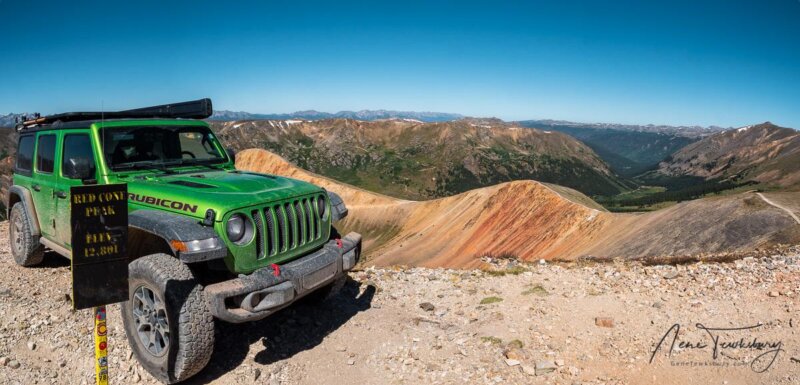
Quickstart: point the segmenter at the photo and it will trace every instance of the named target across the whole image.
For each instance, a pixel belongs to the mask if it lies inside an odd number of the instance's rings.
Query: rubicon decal
[[[178,201],[158,198],[150,196],[129,193],[128,196],[129,201],[137,202],[142,203],[180,210],[193,213],[197,213],[198,206]]]

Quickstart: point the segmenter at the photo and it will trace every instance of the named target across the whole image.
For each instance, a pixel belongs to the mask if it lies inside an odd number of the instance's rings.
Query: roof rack
[[[38,126],[63,122],[94,120],[109,119],[137,119],[160,118],[179,119],[205,119],[211,116],[213,112],[212,103],[209,98],[196,100],[121,111],[101,112],[69,112],[45,116],[41,116],[37,113],[29,117],[24,117],[17,122],[15,130],[20,131]]]

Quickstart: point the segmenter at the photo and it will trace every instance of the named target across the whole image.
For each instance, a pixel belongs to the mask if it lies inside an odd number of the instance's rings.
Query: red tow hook
[[[339,248],[343,248],[343,244],[341,239],[339,238],[336,239],[337,247]]]
[[[280,268],[280,266],[276,264],[272,264],[269,266],[271,266],[273,270],[273,274],[275,277],[279,277],[281,273]]]

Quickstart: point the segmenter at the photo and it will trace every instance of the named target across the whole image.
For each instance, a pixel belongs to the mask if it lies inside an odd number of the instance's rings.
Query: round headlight
[[[317,200],[317,204],[318,214],[320,218],[324,218],[327,208],[326,200],[325,200],[324,196],[319,196]]]
[[[226,232],[228,237],[230,241],[235,242],[239,242],[244,237],[245,233],[245,219],[243,215],[239,214],[233,214],[228,220],[226,224]]]

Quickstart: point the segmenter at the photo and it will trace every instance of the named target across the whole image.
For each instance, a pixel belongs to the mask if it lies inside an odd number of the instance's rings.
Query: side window
[[[82,159],[88,161],[88,165],[93,175],[95,172],[95,160],[89,135],[83,134],[69,134],[64,136],[62,156],[62,174],[67,175],[73,166],[69,162],[70,159]]]
[[[54,169],[54,161],[56,145],[56,135],[40,135],[38,141],[37,150],[36,171],[43,173],[52,173]]]
[[[32,170],[35,138],[32,134],[27,136],[22,136],[19,138],[17,155],[15,168],[19,171],[26,171],[30,172]]]

